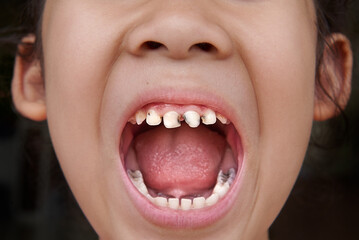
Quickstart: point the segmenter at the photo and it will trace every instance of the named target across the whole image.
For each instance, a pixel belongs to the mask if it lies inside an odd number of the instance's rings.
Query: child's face
[[[311,0],[198,0],[194,1],[142,0],[121,1],[105,0],[49,0],[46,4],[43,21],[43,44],[46,112],[51,135],[57,155],[67,179],[82,209],[102,239],[183,239],[187,237],[199,239],[265,239],[267,230],[284,203],[296,178],[306,151],[313,118],[317,33],[315,25],[315,10]],[[182,127],[171,130],[158,126],[144,133],[135,131],[132,123],[127,123],[138,110],[151,106],[160,114],[172,111],[183,113],[191,109],[203,114],[210,109],[228,118],[231,124],[217,122],[219,134],[202,124],[196,128],[189,128],[183,120]],[[152,203],[132,185],[126,173],[127,169],[141,169],[152,199],[158,195],[174,198],[191,199],[202,196],[207,198],[211,195],[219,170],[227,171],[234,167],[236,176],[227,193],[215,203],[205,202],[209,207],[201,207],[201,199],[195,201],[199,209],[173,209],[160,206],[160,199]],[[176,207],[176,200],[172,200],[171,207]],[[193,125],[198,119],[194,113]]]

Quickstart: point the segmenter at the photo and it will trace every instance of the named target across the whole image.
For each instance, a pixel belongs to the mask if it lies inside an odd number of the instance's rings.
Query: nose
[[[143,17],[144,20],[133,29],[129,33],[126,44],[126,47],[129,52],[137,56],[144,56],[153,53],[160,54],[173,59],[183,59],[199,55],[207,55],[219,59],[226,58],[232,54],[233,48],[231,40],[227,32],[217,24],[208,16],[208,12],[198,10],[192,6],[178,6],[174,9],[172,4],[172,9],[166,8],[162,6],[161,10],[157,10],[147,16]]]

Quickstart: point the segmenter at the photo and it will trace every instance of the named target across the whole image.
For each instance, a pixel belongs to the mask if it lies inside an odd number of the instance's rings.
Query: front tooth
[[[208,125],[215,124],[216,122],[216,116],[215,112],[209,109],[204,113],[203,117],[202,115],[202,120],[203,124]]]
[[[223,124],[229,124],[229,122],[227,118],[222,115],[218,113],[216,115],[218,120]]]
[[[159,115],[153,110],[149,110],[147,113],[146,120],[147,124],[151,126],[156,126],[160,124],[161,123],[161,119],[160,115]]]
[[[163,207],[167,207],[167,199],[163,197],[158,197],[154,198],[154,203],[159,206]]]
[[[143,122],[146,118],[146,112],[143,110],[138,110],[140,111],[136,112],[135,119],[136,119],[136,123],[139,125],[143,123]]]
[[[216,185],[213,190],[213,193],[217,193],[220,198],[221,198],[228,192],[229,188],[229,183],[227,182],[226,181],[223,185],[218,183]]]
[[[189,210],[191,207],[192,202],[191,199],[186,199],[182,198],[181,201],[181,209],[184,210]]]
[[[203,208],[205,204],[205,198],[203,197],[196,197],[198,198],[194,198],[193,201],[193,207],[196,209]]]
[[[179,207],[179,199],[177,198],[169,198],[168,202],[169,208],[177,210]]]
[[[188,111],[184,113],[184,117],[185,121],[191,128],[195,128],[199,126],[200,124],[200,116],[197,112],[193,111]]]
[[[178,113],[174,111],[171,111],[164,114],[163,119],[164,124],[166,128],[176,128],[181,126],[179,119],[179,115]]]
[[[219,199],[219,197],[217,193],[213,193],[212,195],[205,200],[205,202],[207,206],[211,206],[217,203]]]

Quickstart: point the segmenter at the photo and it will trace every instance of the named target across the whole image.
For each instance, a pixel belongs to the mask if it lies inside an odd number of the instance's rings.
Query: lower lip
[[[180,229],[192,229],[205,227],[215,223],[225,216],[233,206],[240,189],[240,180],[242,175],[245,159],[243,151],[239,151],[238,158],[238,167],[236,179],[226,195],[221,199],[215,205],[199,209],[185,211],[181,210],[175,210],[165,207],[161,207],[157,206],[152,203],[136,189],[128,177],[124,167],[123,157],[121,155],[120,173],[121,177],[124,182],[126,189],[136,208],[143,217],[148,221],[156,225],[167,228]],[[240,141],[235,141],[237,145],[237,149],[242,149]]]

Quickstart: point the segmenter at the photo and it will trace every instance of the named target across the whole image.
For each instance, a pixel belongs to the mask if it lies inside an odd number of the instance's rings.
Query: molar
[[[213,193],[210,197],[208,197],[205,201],[206,206],[211,206],[217,203],[219,199],[219,195],[217,193]]]
[[[232,184],[235,178],[236,172],[235,174],[235,169],[231,168],[230,170],[229,168],[229,176],[228,180],[227,180],[230,185]]]
[[[228,182],[226,182],[223,184],[217,183],[214,188],[213,191],[213,193],[217,193],[220,199],[221,198],[228,192],[228,191],[230,187]]]
[[[131,179],[141,178],[142,179],[143,177],[141,171],[139,170],[131,171],[133,170],[127,170],[128,175],[132,178]]]
[[[144,195],[146,196],[148,194],[148,190],[144,182],[143,182],[139,184],[138,187],[139,191]]]
[[[216,116],[219,121],[223,124],[224,124],[228,125],[230,122],[228,119],[219,113],[217,113]]]

